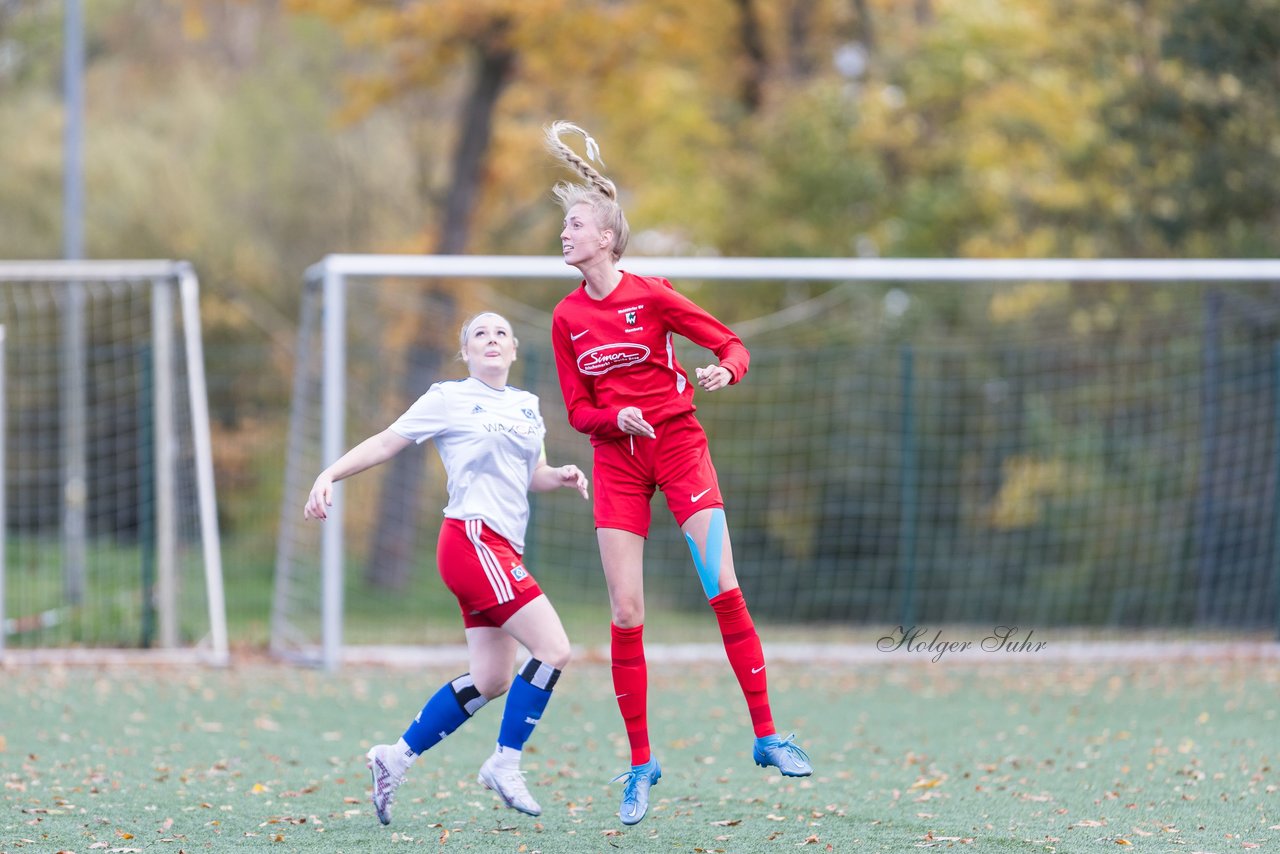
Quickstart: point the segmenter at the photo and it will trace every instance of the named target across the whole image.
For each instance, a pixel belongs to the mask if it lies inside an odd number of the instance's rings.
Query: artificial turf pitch
[[[779,730],[796,732],[816,767],[813,778],[794,780],[754,766],[746,711],[727,663],[654,665],[650,677],[650,737],[664,770],[645,822],[627,829],[616,818],[620,785],[609,781],[629,763],[606,664],[571,664],[525,754],[524,769],[544,812],[535,819],[504,808],[474,778],[498,731],[500,700],[419,760],[400,791],[389,828],[372,816],[364,753],[373,742],[394,741],[434,689],[462,670],[348,669],[336,675],[254,661],[226,669],[29,667],[0,670],[0,774],[3,778],[0,852],[194,852],[235,848],[325,852],[401,850],[541,852],[895,852],[946,848],[958,851],[1061,852],[1087,851],[1208,852],[1280,849],[1280,666],[1273,660],[951,664],[886,659],[857,666],[771,664],[770,693]]]

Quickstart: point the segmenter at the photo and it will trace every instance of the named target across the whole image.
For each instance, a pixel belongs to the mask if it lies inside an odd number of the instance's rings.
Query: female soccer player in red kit
[[[780,739],[772,720],[761,644],[737,581],[720,492],[705,433],[694,415],[693,388],[674,354],[674,333],[714,352],[720,363],[696,369],[695,376],[703,391],[713,392],[740,381],[748,369],[750,355],[737,336],[722,323],[675,290],[667,279],[632,275],[615,267],[626,248],[629,230],[613,184],[559,139],[566,132],[584,136],[589,159],[600,158],[595,141],[577,125],[558,121],[546,128],[546,148],[587,182],[557,184],[553,191],[566,213],[561,238],[564,261],[579,270],[585,280],[559,303],[553,314],[552,335],[559,380],[572,427],[589,435],[594,448],[595,526],[612,609],[611,652],[614,687],[631,746],[632,769],[619,777],[625,781],[619,816],[625,825],[637,824],[647,813],[649,788],[661,778],[660,764],[650,751],[647,728],[647,675],[643,643],[643,550],[650,523],[650,499],[659,487],[691,550],[696,569],[719,624],[728,658],[744,693],[756,738],[752,755],[759,766],[777,766],[784,775],[798,777],[813,773],[807,754],[791,739]]]

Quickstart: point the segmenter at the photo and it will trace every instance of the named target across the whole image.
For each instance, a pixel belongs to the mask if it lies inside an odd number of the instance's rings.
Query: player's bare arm
[[[304,508],[304,519],[327,519],[327,508],[332,506],[333,483],[354,475],[373,467],[393,457],[409,445],[411,441],[388,429],[368,438],[350,450],[319,475],[313,485]]]
[[[560,488],[576,488],[584,500],[589,498],[587,477],[576,465],[570,464],[559,466],[552,466],[547,464],[544,459],[534,471],[530,481],[529,492],[548,492]]]

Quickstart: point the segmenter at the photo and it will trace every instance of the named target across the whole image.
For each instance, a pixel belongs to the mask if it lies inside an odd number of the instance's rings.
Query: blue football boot
[[[619,813],[623,825],[636,825],[646,816],[649,800],[649,791],[652,786],[657,784],[662,774],[658,761],[653,757],[646,763],[632,768],[615,778],[612,782],[624,781],[624,786]]]
[[[812,774],[812,767],[807,753],[794,742],[794,733],[783,739],[776,734],[757,738],[754,745],[753,756],[755,763],[762,767],[776,766],[785,777],[804,777]]]

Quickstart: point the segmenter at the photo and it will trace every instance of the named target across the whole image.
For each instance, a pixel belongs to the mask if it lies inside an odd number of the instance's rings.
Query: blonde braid
[[[560,136],[565,133],[576,133],[585,138],[588,157],[604,165],[596,142],[585,130],[573,123],[564,120],[554,122],[545,129],[545,141],[548,151],[563,161],[572,168],[600,193],[610,200],[617,201],[617,190],[615,184],[605,177],[564,143],[560,140]]]
[[[603,166],[598,145],[584,129],[568,121],[556,121],[545,128],[545,144],[548,151],[586,180],[587,185],[558,181],[551,190],[566,213],[576,204],[585,203],[592,207],[597,225],[601,230],[613,232],[613,243],[610,250],[615,263],[621,258],[629,241],[629,227],[619,201],[617,186],[561,141],[560,136],[565,133],[578,133],[586,140],[587,157]]]

